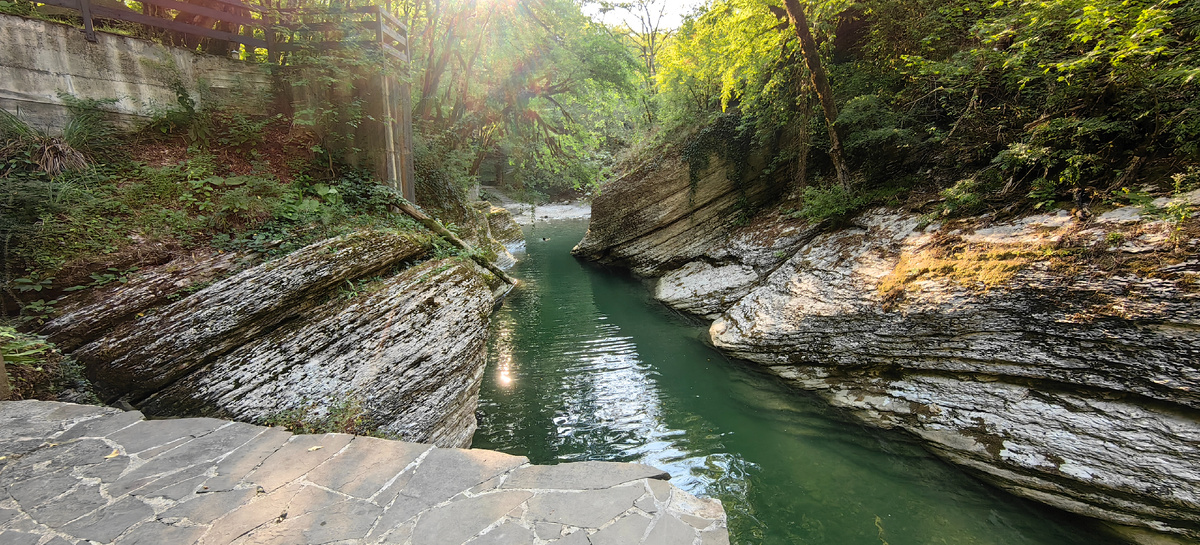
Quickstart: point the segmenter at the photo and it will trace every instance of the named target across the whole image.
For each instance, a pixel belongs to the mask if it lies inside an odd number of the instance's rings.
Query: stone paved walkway
[[[278,429],[204,418],[145,421],[140,413],[99,407],[35,401],[0,402],[0,545],[49,545],[115,543],[124,545],[227,544],[535,544],[584,545],[677,544],[712,545],[729,543],[720,502],[699,499],[669,484],[664,473],[646,465],[594,462],[533,467],[527,459],[490,451],[449,449],[342,434],[297,435]]]

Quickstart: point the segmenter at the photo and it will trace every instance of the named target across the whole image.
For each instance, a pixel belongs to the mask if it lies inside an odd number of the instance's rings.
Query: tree
[[[0,353],[0,401],[8,401],[11,397],[11,391],[3,355],[4,354]]]
[[[599,2],[603,10],[623,9],[629,13],[637,20],[636,28],[630,24],[626,32],[629,40],[638,51],[638,55],[642,63],[641,69],[645,93],[641,98],[647,123],[654,123],[655,117],[649,102],[656,92],[656,80],[659,66],[658,56],[666,43],[676,32],[672,29],[664,28],[663,23],[668,3],[664,0],[636,0],[632,2]]]
[[[524,179],[545,190],[551,185],[558,189],[595,182],[610,150],[604,149],[614,126],[621,124],[609,112],[632,92],[637,62],[625,44],[607,28],[585,17],[573,0],[525,0],[518,2],[488,2],[440,0],[421,0],[408,9],[413,38],[422,54],[413,59],[415,106],[414,117],[431,161],[464,184],[471,182],[486,160],[500,159],[518,183]]]
[[[827,76],[821,63],[819,52],[804,12],[796,0],[783,0],[790,23],[800,40],[803,57],[811,75],[813,85],[821,103],[831,144],[830,155],[834,165],[839,184],[844,188],[849,189],[849,171],[845,161],[841,141],[838,135],[835,122],[838,116],[838,112]]]

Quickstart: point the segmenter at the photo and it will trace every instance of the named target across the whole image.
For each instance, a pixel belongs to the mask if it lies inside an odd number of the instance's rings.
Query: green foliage
[[[257,117],[238,112],[234,112],[228,116],[225,132],[216,139],[221,145],[243,149],[254,149],[263,143],[263,133],[268,125],[282,118],[281,113],[274,116],[261,116]]]
[[[183,135],[190,145],[206,148],[213,144],[214,124],[214,115],[212,111],[198,108],[196,100],[191,95],[178,68],[170,59],[160,62],[144,61],[160,72],[160,76],[164,79],[175,94],[176,100],[175,104],[163,107],[153,115],[146,128],[148,132],[162,136]]]
[[[641,104],[632,96],[638,63],[619,34],[584,17],[577,3],[569,0],[544,0],[537,2],[505,3],[430,3],[427,9],[414,11],[411,36],[414,49],[423,52],[413,60],[417,170],[422,184],[452,184],[465,188],[481,177],[514,190],[550,194],[589,190],[610,172],[619,151],[635,137]],[[426,192],[453,191],[427,187]]]
[[[53,178],[68,172],[83,170],[88,166],[87,156],[68,141],[66,134],[62,137],[51,137],[30,127],[14,115],[4,110],[0,110],[0,161],[6,162],[6,177],[15,171],[19,174],[43,173]],[[67,133],[75,143],[86,142],[89,128],[93,128],[88,120],[78,118],[81,109],[73,109],[67,128]]]
[[[106,271],[93,273],[89,275],[92,280],[90,284],[73,286],[62,290],[65,292],[77,291],[93,287],[103,286],[114,282],[127,283],[132,273],[138,270],[138,267],[133,267],[123,270],[113,267],[109,267]]]
[[[836,123],[843,137],[843,143],[851,168],[862,170],[870,183],[884,182],[889,174],[899,170],[902,164],[921,143],[921,135],[912,128],[915,123],[894,111],[891,106],[877,95],[867,94],[852,98],[843,106]]]
[[[806,4],[840,110],[836,125],[851,164],[868,191],[902,179],[936,183],[988,178],[949,190],[944,210],[954,214],[1020,199],[1032,207],[1047,208],[1081,188],[1096,193],[1162,173],[1152,165],[1168,160],[1185,168],[1200,164],[1200,9],[1195,2],[1176,0],[869,0],[856,2],[825,0]],[[736,111],[756,122],[756,148],[778,147],[776,163],[790,162],[802,178],[829,173],[825,127],[791,28],[783,28],[764,0],[715,0],[686,22],[660,55],[659,90],[669,134],[688,134],[725,112]],[[1169,190],[1159,176],[1156,194]]]
[[[44,322],[54,311],[59,290],[68,291],[126,281],[132,271],[127,257],[121,257],[127,247],[148,241],[185,250],[211,244],[221,249],[258,251],[271,255],[285,254],[313,241],[367,226],[413,231],[421,228],[408,218],[391,213],[387,207],[395,192],[361,172],[339,168],[331,177],[323,164],[286,185],[270,174],[230,175],[212,152],[192,146],[185,161],[158,168],[121,161],[51,176],[21,154],[9,157],[0,180],[0,249],[4,254],[5,269],[0,296],[17,302],[25,321]],[[90,281],[73,278],[73,288],[53,284],[65,267],[90,269]],[[105,262],[124,264],[94,267]]]
[[[940,209],[942,216],[961,216],[976,212],[983,206],[986,187],[975,177],[957,181],[952,187],[943,190],[940,194],[944,201]]]
[[[842,217],[861,208],[871,201],[870,197],[847,190],[840,185],[834,184],[828,187],[823,188],[811,186],[805,188],[802,195],[803,206],[792,215],[808,220],[811,223],[817,223],[826,219]]]
[[[27,17],[33,14],[35,10],[35,4],[25,0],[0,0],[0,13],[19,16]]]
[[[70,389],[76,393],[70,399],[76,402],[98,403],[80,365],[72,359],[63,355],[57,347],[41,336],[19,331],[10,325],[0,325],[0,350],[11,379],[11,385],[18,399],[58,399],[60,393]],[[9,377],[0,376],[0,380],[9,380]]]
[[[36,336],[18,332],[12,326],[0,326],[0,353],[3,353],[5,364],[20,365],[31,367],[39,367],[47,353],[53,349],[53,345],[48,343],[42,338]]]
[[[736,113],[719,116],[711,123],[701,129],[682,146],[681,155],[689,167],[690,197],[694,197],[701,172],[708,167],[711,157],[715,156],[731,165],[727,177],[735,183],[735,187],[741,188],[746,172],[754,130],[754,119],[744,119]]]
[[[124,149],[119,139],[120,132],[108,119],[109,108],[118,102],[117,98],[103,99],[81,99],[60,91],[58,97],[68,109],[69,115],[68,122],[63,131],[62,140],[72,148],[81,152],[95,161],[107,161],[118,160],[124,155]]]
[[[48,288],[53,284],[54,277],[42,277],[38,272],[32,272],[27,278],[16,278],[11,281],[12,285],[20,292],[40,292],[44,289]]]
[[[302,407],[283,411],[264,420],[263,425],[282,427],[297,434],[346,433],[356,435],[393,438],[378,431],[378,424],[366,416],[362,399],[353,393],[323,402],[306,402]]]

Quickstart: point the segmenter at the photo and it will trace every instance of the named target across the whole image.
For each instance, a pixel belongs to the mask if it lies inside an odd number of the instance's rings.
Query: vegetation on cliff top
[[[1095,203],[1146,204],[1154,195],[1185,192],[1200,185],[1200,4],[1181,0],[815,0],[803,5],[839,113],[830,132],[819,104],[795,25],[777,0],[711,0],[670,30],[652,15],[660,0],[634,2],[414,0],[387,4],[409,27],[418,184],[424,204],[462,211],[464,189],[482,179],[537,197],[594,187],[620,169],[620,161],[662,156],[663,147],[676,147],[694,171],[704,168],[713,154],[733,164],[730,176],[745,178],[753,151],[768,150],[765,181],[789,186],[796,214],[812,220],[851,213],[874,202],[906,200],[935,218],[992,211],[1004,214],[1056,206],[1083,208]],[[118,134],[105,122],[106,101],[64,97],[75,117],[61,136],[42,135],[5,111],[0,119],[4,309],[34,322],[48,317],[64,288],[120,281],[156,246],[165,254],[202,248],[283,252],[314,239],[365,225],[417,226],[387,211],[385,189],[355,170],[340,166],[336,154],[303,130],[313,119],[257,115],[211,107],[201,110],[180,85],[179,104],[163,109],[135,140]],[[598,7],[640,9],[639,26],[605,25],[583,14]],[[853,177],[847,188],[838,183],[828,153],[831,134],[840,136]],[[0,1],[0,12],[37,15],[40,8],[25,0]],[[1159,211],[1179,223],[1196,221],[1187,206]],[[269,7],[325,6],[323,0],[288,0]]]
[[[840,112],[835,125],[856,178],[852,191],[838,200],[849,202],[883,186],[927,194],[941,189],[941,214],[961,214],[989,209],[1046,208],[1058,201],[1118,200],[1127,203],[1148,184],[1151,192],[1195,188],[1200,148],[1200,5],[1178,0],[952,0],[811,1],[807,7]],[[831,147],[797,39],[784,26],[772,0],[714,0],[686,21],[659,56],[657,105],[663,118],[662,135],[688,134],[726,115],[754,134],[754,147],[779,149],[771,168],[775,180],[803,189],[813,202],[825,197],[833,174],[826,150]]]

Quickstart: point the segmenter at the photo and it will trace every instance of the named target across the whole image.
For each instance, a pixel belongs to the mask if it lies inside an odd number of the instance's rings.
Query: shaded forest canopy
[[[1045,208],[1060,199],[1127,198],[1150,184],[1165,190],[1194,189],[1198,182],[1196,164],[1200,157],[1200,6],[1194,2],[1081,0],[917,1],[869,0],[808,3],[807,8],[840,112],[836,124],[856,179],[852,192],[862,195],[884,186],[890,190],[943,189],[944,212],[972,212],[988,206],[1030,205]],[[658,97],[665,125],[706,126],[717,115],[737,116],[741,129],[754,136],[753,147],[777,149],[774,167],[796,187],[829,185],[828,138],[795,37],[767,1],[719,0],[685,23],[659,58]]]
[[[467,185],[480,176],[539,195],[597,186],[641,158],[661,156],[664,147],[679,149],[690,163],[700,165],[713,153],[739,164],[753,149],[769,149],[773,178],[813,197],[858,203],[919,188],[923,194],[942,191],[943,213],[969,213],[986,207],[1029,206],[1045,208],[1062,199],[1135,198],[1149,183],[1157,191],[1194,188],[1200,181],[1200,35],[1200,4],[1179,0],[857,0],[803,2],[839,112],[836,123],[854,179],[849,191],[830,188],[829,136],[798,41],[778,0],[712,0],[685,18],[680,29],[663,28],[661,10],[665,1],[579,2],[568,0],[424,0],[391,5],[412,27],[414,110],[421,142],[420,167]],[[583,13],[617,9],[638,15],[617,26],[601,24]]]
[[[1200,179],[1200,2],[1180,0],[816,0],[801,3],[832,91],[837,130],[851,174],[849,184],[836,184],[826,123],[797,34],[780,0],[711,0],[687,15],[677,29],[663,25],[665,0],[391,0],[382,6],[408,25],[411,62],[404,77],[411,83],[418,187],[441,208],[453,208],[465,190],[482,179],[536,200],[603,189],[602,184],[648,160],[677,155],[697,170],[716,156],[732,164],[735,176],[749,176],[747,159],[756,150],[768,158],[764,180],[785,186],[797,213],[814,220],[881,202],[916,202],[940,216],[1114,202],[1148,202],[1151,196],[1193,190]],[[100,121],[105,101],[73,102],[81,116],[73,128],[83,154],[60,156],[61,169],[47,171],[31,153],[67,149],[4,118],[5,237],[36,233],[55,256],[28,250],[20,260],[6,258],[5,292],[36,286],[81,253],[112,253],[130,238],[128,230],[164,224],[156,219],[108,225],[143,201],[161,203],[179,232],[157,233],[187,245],[214,240],[245,240],[264,225],[340,207],[362,192],[361,175],[341,168],[325,142],[263,141],[264,136],[294,135],[296,127],[321,123],[322,115],[348,127],[361,118],[352,105],[331,105],[330,112],[297,112],[294,120],[199,109],[184,91],[177,106],[160,112],[142,134],[152,148],[172,138],[189,149],[186,162],[122,168],[132,158]],[[250,0],[268,9],[310,8],[343,9],[381,0]],[[27,0],[0,0],[0,12],[71,21]],[[601,23],[593,14],[614,10],[635,15],[618,24]],[[122,212],[76,213],[110,197]],[[160,178],[192,185],[163,182],[161,196],[130,187],[159,184]],[[242,59],[270,63],[265,52],[241,49]],[[353,49],[329,54],[341,62],[360,60]],[[66,172],[87,163],[105,165],[86,174]],[[103,30],[140,35],[140,24]],[[265,176],[275,182],[223,178],[230,175]],[[231,154],[242,157],[239,168],[223,167]],[[321,76],[333,83],[343,76],[331,68]],[[74,248],[89,239],[75,255],[48,247]],[[1174,212],[1180,222],[1191,214],[1185,206]],[[266,147],[282,150],[273,164]]]
[[[859,192],[878,186],[957,185],[956,194],[1028,199],[1044,205],[1078,188],[1100,193],[1182,175],[1185,184],[1195,183],[1200,134],[1198,101],[1200,6],[1184,0],[816,0],[802,3],[840,112],[836,124]],[[621,161],[657,155],[662,145],[688,148],[689,140],[724,116],[732,116],[741,137],[718,140],[773,151],[772,171],[801,188],[827,184],[830,142],[802,52],[779,0],[711,0],[686,17],[680,28],[665,28],[661,12],[667,0],[408,0],[384,2],[386,8],[410,26],[412,106],[417,125],[418,167],[425,176],[468,186],[479,176],[540,195],[590,188],[613,176]],[[257,0],[267,9],[321,8],[339,9],[380,0]],[[23,0],[1,0],[0,12],[37,14],[36,4]],[[588,15],[614,10],[635,15],[616,25],[601,23]],[[692,153],[737,157],[747,152],[691,145]],[[970,198],[954,206],[975,207]]]

